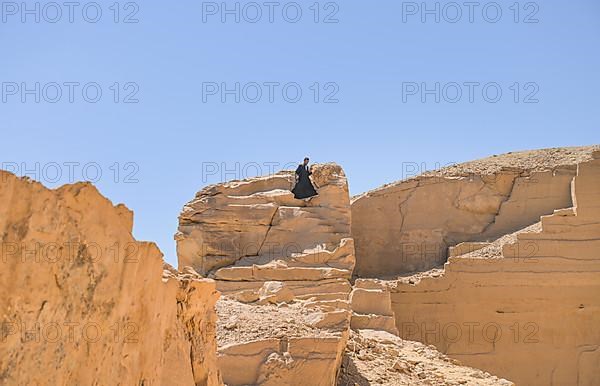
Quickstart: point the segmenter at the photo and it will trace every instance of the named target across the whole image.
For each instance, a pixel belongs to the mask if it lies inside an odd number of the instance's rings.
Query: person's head
[[[307,157],[305,157],[303,161],[303,165],[307,165],[309,162],[309,158]]]

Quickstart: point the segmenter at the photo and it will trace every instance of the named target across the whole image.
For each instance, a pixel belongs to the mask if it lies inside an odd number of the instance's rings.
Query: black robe
[[[296,184],[292,190],[294,194],[295,198],[300,199],[307,198],[318,194],[315,189],[310,180],[309,177],[312,173],[308,168],[309,167],[302,164],[300,164],[296,170],[297,181]]]

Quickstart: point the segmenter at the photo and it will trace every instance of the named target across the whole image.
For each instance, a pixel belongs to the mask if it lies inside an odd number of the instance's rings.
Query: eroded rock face
[[[182,274],[163,266],[162,255],[154,243],[136,241],[131,234],[133,219],[132,213],[122,205],[114,206],[90,184],[80,183],[50,190],[37,183],[0,171],[0,240],[2,247],[0,278],[0,340],[0,385],[44,384],[61,385],[103,385],[112,384],[135,385],[220,385],[221,381],[216,361],[215,314],[214,306],[218,298],[215,283],[192,272]]]
[[[210,186],[202,190],[183,208],[176,237],[180,267],[189,266],[216,280],[218,288],[224,295],[217,305],[219,317],[218,336],[218,356],[224,382],[231,386],[254,384],[267,385],[335,385],[349,331],[351,313],[348,301],[351,288],[349,281],[354,265],[354,243],[350,235],[350,203],[346,178],[341,168],[333,163],[313,166],[313,176],[319,195],[307,200],[296,200],[290,190],[293,185],[293,172],[281,172],[274,175]]]
[[[468,164],[396,184],[355,199],[352,209],[360,224],[351,231],[360,237],[365,259],[358,274],[376,273],[379,277],[445,262],[446,246],[454,246],[446,266],[390,280],[370,278],[350,281],[355,262],[354,240],[350,233],[350,200],[343,170],[335,164],[316,165],[314,176],[320,196],[296,201],[291,193],[293,171],[204,188],[182,211],[177,237],[180,272],[164,264],[156,245],[137,241],[132,237],[133,215],[124,205],[113,205],[88,184],[70,185],[54,190],[0,171],[0,236],[3,269],[0,278],[0,317],[0,384],[52,384],[213,385],[315,385],[392,385],[433,384],[510,385],[485,371],[528,385],[565,384],[595,384],[600,356],[600,312],[600,154],[581,150],[520,154],[507,169],[506,160]],[[483,370],[459,366],[455,359]],[[409,340],[435,345],[446,357],[431,347]],[[544,167],[530,167],[533,159]],[[512,234],[513,227],[526,227]]]
[[[222,280],[314,280],[324,278],[348,277],[354,266],[354,249],[350,235],[350,210],[347,181],[342,169],[336,164],[314,165],[313,179],[317,186],[319,195],[308,200],[296,200],[290,190],[293,186],[294,176],[292,171],[282,172],[269,176],[209,186],[198,192],[195,198],[185,205],[179,218],[179,227],[176,235],[179,267],[190,266],[202,274]]]
[[[415,278],[405,278],[390,285],[392,302],[400,337],[434,345],[442,352],[467,364],[502,376],[524,385],[589,385],[597,383],[600,358],[600,283],[600,152],[595,152],[593,160],[579,164],[572,187],[574,208],[556,210],[554,214],[541,217],[541,224],[535,224],[511,235],[506,235],[478,250],[450,259],[441,275],[437,270],[434,276],[424,273]]]
[[[396,183],[387,185],[353,198],[352,203],[352,236],[355,241],[357,260],[355,274],[359,277],[392,277],[396,274],[427,270],[440,265],[446,261],[448,248],[462,242],[491,241],[505,234],[514,232],[539,220],[539,216],[551,214],[555,209],[572,206],[570,185],[576,170],[576,164],[590,159],[593,147],[552,149],[515,153],[453,166]]]

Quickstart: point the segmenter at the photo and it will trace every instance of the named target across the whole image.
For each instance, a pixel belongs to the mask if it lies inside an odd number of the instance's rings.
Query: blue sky
[[[3,2],[0,26],[2,100],[0,104],[0,129],[2,133],[1,167],[28,174],[50,186],[90,178],[115,203],[122,202],[135,211],[135,237],[158,242],[168,262],[176,263],[173,237],[180,208],[205,184],[251,175],[299,162],[307,154],[314,162],[336,161],[346,169],[352,195],[407,176],[407,172],[522,149],[599,143],[600,2],[594,0],[526,2],[475,2],[471,9],[460,2],[419,2],[381,1],[370,3],[346,0],[342,2],[204,2],[182,1],[170,3],[146,0],[142,2],[80,2],[71,9],[59,3],[35,2]]]

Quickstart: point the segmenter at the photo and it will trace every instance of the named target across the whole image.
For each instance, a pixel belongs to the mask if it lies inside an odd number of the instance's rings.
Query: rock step
[[[353,312],[351,318],[350,325],[352,329],[357,330],[363,330],[365,329],[387,331],[386,332],[396,335],[399,335],[399,332],[395,324],[395,320],[393,316],[387,316],[371,314],[367,315]]]
[[[385,331],[395,335],[399,335],[395,323],[395,315],[392,308],[390,291],[384,282],[376,279],[358,279],[349,297],[352,312],[350,325],[352,329],[367,329]]]
[[[315,307],[320,309],[324,311],[332,311],[341,309],[346,310],[350,310],[350,306],[349,302],[341,299],[315,300],[307,300],[304,306],[307,308]]]
[[[309,300],[309,299],[322,301],[331,300],[347,300],[349,295],[348,293],[344,292],[334,292],[330,293],[313,293],[301,295],[297,295],[296,298],[302,300]]]
[[[381,289],[372,289],[354,288],[350,295],[350,300],[353,312],[354,311],[361,314],[374,314],[386,316],[393,316],[394,314],[391,305],[391,299],[389,291]]]
[[[348,278],[352,275],[350,270],[325,267],[278,267],[271,265],[255,265],[248,267],[235,267],[222,268],[215,272],[214,278],[218,280],[233,281],[296,281],[300,280],[315,281],[337,278]]]

